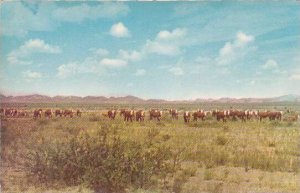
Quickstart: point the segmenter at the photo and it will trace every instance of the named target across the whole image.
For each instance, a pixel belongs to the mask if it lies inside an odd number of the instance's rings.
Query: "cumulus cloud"
[[[180,67],[171,67],[169,70],[169,72],[177,76],[180,76],[184,74],[184,72],[182,68]]]
[[[242,32],[238,32],[236,35],[236,39],[232,42],[226,42],[224,46],[220,49],[218,57],[216,59],[216,64],[219,65],[227,65],[241,57],[247,52],[247,48],[250,43],[255,40],[254,36],[248,35]]]
[[[180,49],[183,45],[183,40],[186,35],[186,29],[181,28],[177,28],[171,31],[163,30],[159,32],[154,40],[147,40],[146,44],[144,46],[143,51],[146,53],[153,53],[161,55],[172,56],[177,55],[179,54],[181,50]]]
[[[163,30],[158,33],[156,38],[159,40],[168,40],[177,39],[185,36],[186,34],[186,29],[178,28],[177,28],[172,31]]]
[[[130,37],[130,33],[127,27],[121,22],[117,23],[113,25],[112,26],[110,30],[110,34],[115,37],[120,38]]]
[[[42,78],[42,73],[38,72],[30,71],[32,70],[29,70],[22,72],[23,76],[25,79],[26,80],[30,81],[30,80]]]
[[[119,53],[119,55],[122,59],[132,61],[137,61],[141,59],[142,58],[142,54],[139,52],[135,50],[129,51],[124,50],[120,50]]]
[[[144,76],[146,74],[146,70],[144,69],[140,69],[136,70],[136,72],[134,74],[134,75],[139,76]]]
[[[95,5],[91,5],[87,3],[83,3],[72,6],[58,6],[53,2],[19,2],[15,2],[5,3],[1,4],[1,11],[5,17],[0,17],[0,34],[11,36],[22,36],[26,35],[30,31],[49,31],[53,30],[59,26],[64,22],[81,22],[85,20],[93,20],[103,18],[114,18],[120,16],[125,15],[129,12],[129,8],[126,4],[120,3],[110,3],[106,2]]]
[[[105,58],[101,60],[100,63],[102,65],[109,67],[123,67],[127,65],[127,61],[119,59],[107,58]]]
[[[76,63],[67,63],[69,64],[64,64],[60,65],[57,69],[58,73],[57,71],[57,76],[61,78],[65,78],[76,74],[79,72],[79,65]]]
[[[9,63],[14,64],[30,64],[31,62],[29,59],[29,58],[32,54],[39,53],[56,54],[61,53],[61,50],[59,46],[51,45],[44,42],[43,40],[39,39],[31,39],[27,41],[17,49],[10,52],[8,55],[7,59]]]
[[[104,56],[109,55],[109,51],[105,49],[101,48],[95,49],[97,48],[91,48],[90,51],[95,55],[100,56]]]

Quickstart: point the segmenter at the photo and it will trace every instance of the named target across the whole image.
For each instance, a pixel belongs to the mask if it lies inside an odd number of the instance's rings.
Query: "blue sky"
[[[46,2],[42,3],[12,2],[2,2],[0,6],[0,36],[1,40],[0,63],[0,92],[9,95],[33,94],[60,95],[74,95],[83,96],[92,95],[115,96],[133,95],[144,98],[182,99],[232,97],[269,97],[287,94],[300,94],[300,2],[294,1],[254,2],[125,2],[121,3],[85,2]]]

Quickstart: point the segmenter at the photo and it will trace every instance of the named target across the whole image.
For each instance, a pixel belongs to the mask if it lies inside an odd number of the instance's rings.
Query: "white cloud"
[[[161,55],[171,56],[178,55],[181,51],[180,47],[181,48],[184,44],[184,38],[186,35],[186,29],[182,28],[177,28],[171,31],[163,30],[159,32],[154,40],[147,40],[147,41],[143,48],[143,53],[153,53]]]
[[[36,72],[29,70],[22,72],[23,76],[26,80],[30,80],[42,78],[42,73]]]
[[[279,65],[278,64],[275,60],[269,59],[266,63],[261,66],[262,68],[267,70],[268,69],[273,69],[271,70],[275,69],[278,69]]]
[[[112,26],[110,30],[110,34],[115,37],[120,38],[129,37],[130,35],[130,33],[126,26],[121,22],[120,22],[118,23],[117,23],[113,25]]]
[[[224,46],[220,49],[218,57],[216,59],[216,64],[219,65],[227,65],[240,58],[243,57],[248,50],[247,49],[250,42],[254,41],[254,36],[248,35],[242,32],[237,32],[236,37],[236,39],[232,42],[226,42]]]
[[[169,72],[177,76],[183,75],[184,73],[183,69],[180,67],[173,67],[169,69]]]
[[[101,60],[100,63],[102,65],[109,67],[123,67],[127,65],[127,61],[119,59],[118,59],[105,58]]]
[[[140,69],[136,70],[136,72],[134,74],[134,75],[139,76],[144,76],[146,74],[146,70],[144,69]]]
[[[64,64],[58,67],[57,70],[58,71],[57,76],[61,78],[65,78],[76,74],[79,72],[79,68],[78,64],[74,63],[67,63],[69,64]]]
[[[122,59],[132,61],[137,61],[141,59],[142,58],[142,54],[139,52],[135,50],[131,51],[120,50],[119,53],[119,55]]]
[[[56,54],[61,53],[61,50],[59,46],[51,45],[44,42],[43,40],[39,39],[31,39],[27,41],[17,49],[10,52],[8,55],[7,59],[9,63],[14,64],[30,64],[31,62],[29,59],[29,58],[32,54],[39,53]]]
[[[163,30],[158,33],[156,38],[159,40],[168,40],[177,39],[185,36],[186,34],[186,29],[181,28],[177,28],[172,31]]]
[[[125,15],[129,12],[129,8],[126,4],[120,3],[110,3],[106,2],[95,5],[89,5],[85,3],[78,4],[73,6],[57,6],[55,2],[38,2],[32,1],[22,2],[14,1],[16,2],[2,3],[1,6],[1,13],[6,17],[0,17],[0,34],[11,36],[24,36],[30,31],[51,31],[60,26],[64,22],[81,22],[85,20],[93,20],[101,18],[114,18],[120,16]]]
[[[145,46],[146,52],[151,53],[155,53],[157,54],[170,56],[177,55],[179,52],[179,47],[176,45],[171,44],[163,43],[156,41],[152,41],[148,40]]]

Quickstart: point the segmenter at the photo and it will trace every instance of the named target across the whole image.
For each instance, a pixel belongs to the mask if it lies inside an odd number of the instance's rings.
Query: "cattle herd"
[[[172,119],[178,120],[180,114],[182,116],[185,123],[189,123],[191,119],[194,121],[200,120],[205,121],[209,115],[213,117],[218,121],[226,122],[228,120],[240,120],[245,123],[248,120],[257,120],[262,121],[263,119],[267,119],[271,121],[276,120],[281,121],[283,116],[283,111],[275,111],[243,110],[245,111],[229,109],[231,110],[215,110],[207,111],[200,109],[193,111],[185,111],[181,112],[175,109],[164,110],[154,109],[150,109],[148,112],[149,116],[149,120],[154,120],[160,121],[162,117],[163,113],[169,114]],[[106,117],[109,119],[114,120],[117,114],[124,118],[124,121],[135,121],[140,122],[145,121],[146,111],[142,110],[118,109],[120,110],[109,110],[100,114],[104,117]],[[81,117],[82,111],[78,109],[76,110],[69,110],[71,109],[64,110],[58,109],[54,110],[50,109],[35,109],[32,114],[34,119],[42,118],[43,117],[47,118],[58,117],[69,117],[71,118],[75,116]],[[30,113],[27,111],[14,108],[9,108],[5,109],[1,108],[0,111],[0,116],[11,117],[29,117]],[[297,121],[300,115],[294,115],[286,118],[286,120],[291,121]]]

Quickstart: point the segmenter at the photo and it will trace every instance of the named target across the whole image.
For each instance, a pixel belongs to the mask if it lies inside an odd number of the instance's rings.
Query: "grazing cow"
[[[53,113],[51,109],[46,109],[48,110],[45,110],[44,114],[46,118],[52,118],[52,115]]]
[[[237,120],[237,117],[243,121],[246,121],[246,119],[248,111],[231,110],[229,112],[229,116],[233,117],[232,118],[232,120]]]
[[[183,115],[184,121],[186,123],[188,123],[190,120],[191,116],[191,112],[187,111],[185,111]]]
[[[196,121],[197,121],[198,118],[202,120],[203,122],[204,120],[204,119],[207,115],[209,112],[207,111],[199,110],[197,111],[192,114],[193,116],[193,120]]]
[[[156,109],[152,109],[149,111],[150,115],[150,120],[152,120],[154,118],[156,118],[159,122],[162,115],[162,111],[160,111]]]
[[[175,109],[170,109],[169,112],[171,115],[172,119],[174,119],[178,120],[178,111]]]
[[[277,112],[279,111],[274,111],[276,112],[271,112],[267,113],[269,114],[269,120],[280,120],[281,121],[283,113],[282,111]]]
[[[25,111],[19,111],[18,113],[18,117],[27,117],[28,115],[29,114]]]
[[[12,109],[5,109],[4,114],[6,116],[11,116],[12,114]]]
[[[63,113],[64,117],[70,116],[68,117],[72,118],[74,113],[73,110],[64,110]]]
[[[63,111],[59,109],[55,110],[55,117],[59,116],[62,117],[63,113]]]
[[[226,117],[229,117],[230,112],[226,110],[222,111],[216,110],[214,110],[212,114],[216,117],[217,121],[223,120],[223,122],[226,122]]]
[[[34,110],[33,116],[35,118],[33,119],[40,118],[42,117],[42,109],[38,109]]]
[[[262,112],[258,111],[258,116],[260,121],[262,121],[262,119],[267,118],[269,118],[270,119],[269,115],[270,111],[268,111]]]
[[[138,110],[136,113],[136,121],[142,122],[143,120],[144,122],[145,112],[142,110]]]
[[[107,114],[110,119],[114,120],[117,112],[116,110],[109,110]]]
[[[18,113],[17,109],[12,109],[11,114],[12,117],[17,117]]]
[[[81,117],[82,113],[79,109],[77,109],[76,114],[77,117]]]
[[[134,119],[135,113],[133,110],[126,110],[123,114],[124,117],[124,121],[129,121],[129,119],[131,123],[133,119]]]
[[[120,116],[124,116],[125,111],[128,111],[125,109],[120,109]]]

